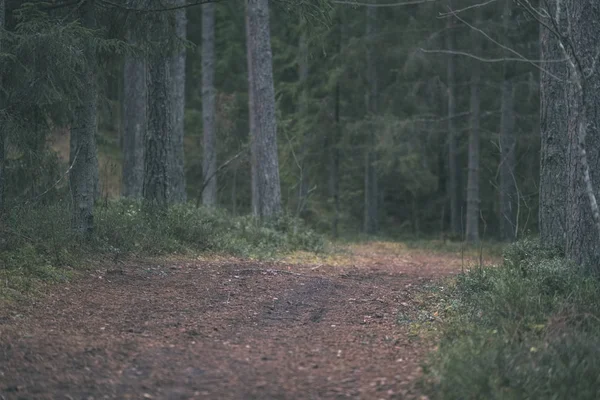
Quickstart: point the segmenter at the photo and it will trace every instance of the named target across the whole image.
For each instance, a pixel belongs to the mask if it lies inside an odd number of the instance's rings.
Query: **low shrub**
[[[544,248],[536,240],[525,240],[507,247],[503,264],[497,267],[477,268],[459,276],[444,303],[452,305],[453,309],[447,315],[439,348],[427,365],[425,381],[432,398],[449,399],[595,399],[600,397],[600,282],[594,277],[588,275],[564,259],[557,250]]]
[[[153,256],[174,253],[193,253],[208,252],[258,258],[270,258],[280,254],[298,250],[317,252],[325,250],[325,239],[311,230],[300,220],[283,215],[271,220],[261,222],[250,216],[234,217],[222,210],[197,207],[190,204],[173,205],[166,213],[151,214],[145,211],[140,202],[129,200],[107,202],[97,207],[95,214],[95,233],[91,240],[83,242],[74,237],[70,229],[69,205],[60,203],[49,206],[14,209],[6,215],[0,226],[0,277],[3,283],[0,288],[22,291],[28,288],[33,279],[62,279],[67,276],[65,271],[82,263],[87,257],[124,255]]]

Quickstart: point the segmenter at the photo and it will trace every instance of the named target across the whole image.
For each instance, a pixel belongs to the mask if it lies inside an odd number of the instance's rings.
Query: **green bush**
[[[444,328],[439,350],[432,358],[427,368],[426,381],[433,398],[448,399],[595,399],[600,397],[600,282],[594,277],[588,275],[564,259],[558,251],[544,248],[535,240],[526,240],[509,246],[504,253],[504,261],[501,266],[475,269],[459,276],[454,287],[445,303],[453,305]]]
[[[269,257],[279,253],[297,250],[320,251],[324,249],[324,238],[309,229],[299,220],[286,216],[281,216],[272,220],[261,222],[250,216],[234,217],[222,210],[198,207],[188,204],[173,205],[165,215],[148,215],[139,202],[125,201],[117,201],[97,210],[96,233],[100,243],[118,251],[148,254],[161,254],[184,251],[203,251],[218,252],[242,256]]]
[[[13,290],[27,289],[31,279],[62,279],[67,276],[65,267],[76,267],[89,257],[108,255],[112,256],[123,255],[153,256],[174,253],[195,253],[204,252],[221,253],[244,257],[267,258],[296,250],[319,252],[325,249],[324,238],[307,228],[302,221],[286,216],[281,216],[268,221],[261,222],[250,216],[234,217],[222,210],[195,207],[190,204],[173,205],[166,213],[147,213],[140,202],[128,200],[120,200],[106,203],[97,207],[95,215],[95,232],[92,240],[83,242],[74,237],[70,229],[69,204],[60,203],[49,206],[25,207],[14,209],[6,215],[0,226],[2,230],[0,238],[0,277],[4,282],[4,287]]]

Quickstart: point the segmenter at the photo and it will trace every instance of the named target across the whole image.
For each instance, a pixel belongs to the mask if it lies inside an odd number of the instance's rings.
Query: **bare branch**
[[[212,178],[218,174],[222,170],[245,153],[248,151],[249,147],[245,147],[231,158],[219,166],[212,175],[208,176],[203,183],[202,187],[199,191],[199,195],[197,199],[196,207],[199,207],[201,199],[202,193]]]
[[[515,55],[521,59],[519,60],[529,64],[546,73],[556,79],[560,80],[561,79],[550,72],[544,69],[536,63],[536,61],[529,59],[510,47],[504,45],[494,39],[490,36],[484,31],[470,24],[455,13],[453,14],[456,18],[470,28],[481,34],[486,38],[503,49]],[[541,60],[537,62],[542,62]]]
[[[494,58],[489,58],[481,57],[471,53],[460,51],[440,49],[429,49],[419,48],[418,50],[425,53],[432,53],[447,54],[460,55],[472,58],[478,60],[482,62],[491,63],[496,63],[508,61],[520,62],[524,62],[529,64],[538,62],[551,63],[555,63],[568,61],[566,59],[556,60],[535,60],[519,58],[504,57]],[[538,68],[542,68],[534,64]]]
[[[354,6],[371,7],[375,7],[379,8],[386,7],[397,7],[413,5],[437,2],[441,0],[410,0],[401,2],[393,3],[384,3],[380,4],[366,3],[348,0],[333,0],[332,2],[336,4],[350,5]]]
[[[175,6],[166,7],[158,8],[141,8],[129,7],[125,5],[119,4],[109,0],[99,0],[100,3],[105,5],[125,11],[141,13],[164,12],[173,11],[186,8],[197,6],[204,4],[211,3],[218,3],[223,0],[197,0],[193,2],[181,5]]]
[[[469,10],[474,8],[483,7],[492,3],[496,2],[498,0],[488,0],[486,2],[468,6],[469,7],[461,8],[463,9],[452,10],[446,13],[440,13],[438,17],[442,18],[455,15],[462,12]]]

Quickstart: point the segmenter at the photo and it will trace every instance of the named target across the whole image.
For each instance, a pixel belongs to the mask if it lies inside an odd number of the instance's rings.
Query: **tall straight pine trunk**
[[[503,240],[512,241],[517,237],[517,211],[518,203],[515,170],[516,164],[516,141],[514,131],[514,121],[515,115],[513,93],[513,71],[514,67],[509,62],[505,61],[503,67],[503,79],[501,93],[500,151],[500,197],[499,202],[500,208],[501,236]],[[508,40],[512,9],[512,0],[504,0],[503,21],[503,27],[504,45],[508,47],[511,45]]]
[[[364,231],[371,234],[377,232],[378,228],[378,188],[377,175],[375,165],[376,160],[375,141],[375,128],[371,126],[367,135],[367,139],[365,159],[365,200]],[[377,7],[367,6],[366,12],[367,14],[366,37],[367,41],[367,82],[368,86],[367,105],[368,117],[374,118],[378,110],[377,105],[378,89],[376,60],[374,43],[375,39],[377,20]]]
[[[70,137],[70,163],[72,167],[69,175],[69,179],[72,201],[72,228],[79,236],[88,237],[93,233],[94,226],[93,209],[95,200],[98,194],[98,164],[96,140],[97,124],[97,71],[96,48],[90,40],[83,43],[83,53],[86,59],[86,65],[83,71],[79,72],[86,88],[81,94],[80,101],[74,109]],[[94,1],[86,1],[79,9],[79,17],[86,28],[95,30],[96,24]]]
[[[187,22],[186,7],[174,10],[174,30],[178,41],[176,53],[172,56],[171,63],[171,75],[172,79],[171,83],[172,109],[172,138],[169,150],[169,201],[175,203],[185,202],[187,198],[186,193],[185,167],[184,163],[185,105],[186,59],[186,51],[181,42],[186,41]],[[173,6],[185,6],[186,0],[173,0]]]
[[[149,55],[147,74],[148,99],[147,108],[147,117],[148,121],[145,148],[145,161],[143,195],[145,206],[150,209],[166,210],[169,202],[169,153],[171,146],[172,126],[173,122],[171,101],[172,97],[171,66],[172,56],[167,41],[170,33],[168,17],[166,13],[157,12],[150,15],[148,19],[148,39],[154,46]],[[145,3],[151,7],[151,2]]]
[[[471,124],[469,136],[468,173],[467,196],[466,229],[466,240],[470,242],[475,242],[479,241],[479,225],[480,203],[479,185],[480,151],[480,84],[481,66],[479,60],[473,60],[471,75],[471,96],[470,100],[471,114]],[[478,54],[480,50],[480,33],[472,30],[471,35],[474,52]],[[480,16],[478,14],[476,18],[475,25],[479,25]]]
[[[550,62],[544,64],[540,79],[540,122],[541,132],[539,214],[539,226],[541,242],[564,251],[566,244],[566,216],[568,155],[566,151],[568,147],[566,102],[567,76],[567,62]],[[541,60],[559,60],[565,58],[560,46],[559,40],[552,31],[541,23],[540,30]],[[564,7],[559,7],[558,2],[563,3],[563,0],[548,0],[549,7],[548,12],[562,31],[566,25],[566,12]],[[552,23],[549,19],[545,23]]]
[[[5,173],[5,166],[6,162],[5,157],[6,135],[5,117],[0,112],[0,214],[5,211],[5,186],[6,182]],[[3,50],[3,31],[5,28],[5,0],[0,0],[0,54]],[[0,70],[0,110],[5,108],[4,107],[5,102],[3,88],[3,74]]]
[[[328,153],[328,185],[330,200],[333,207],[333,213],[331,227],[333,237],[338,237],[338,230],[340,210],[339,181],[339,172],[340,158],[339,143],[342,131],[341,120],[341,88],[342,74],[337,79],[335,86],[333,95],[334,113],[334,126],[327,138],[327,144],[326,149]],[[344,62],[342,58],[342,48],[346,35],[342,8],[337,11],[337,28],[338,37],[337,50],[340,57],[338,62],[340,68],[344,69]]]
[[[144,153],[147,122],[146,117],[147,88],[146,75],[146,62],[142,55],[128,53],[125,57],[124,67],[123,98],[123,158],[122,181],[122,192],[123,196],[137,199],[141,199],[144,179]],[[128,34],[128,43],[134,44],[139,42],[135,31],[131,30]]]
[[[253,211],[254,215],[261,218],[273,216],[281,212],[281,194],[278,159],[274,85],[273,79],[269,16],[269,0],[246,0],[247,22],[247,35],[249,74],[248,74],[250,98],[251,146],[253,168],[252,173],[252,189]]]
[[[308,88],[309,66],[309,57],[308,36],[306,22],[301,22],[301,31],[299,41],[298,69],[300,88],[301,91],[298,110],[299,117],[303,119],[308,118]],[[299,156],[299,177],[298,192],[297,215],[302,215],[307,206],[308,188],[308,178],[306,157],[309,133],[304,129],[301,133],[301,142]]]
[[[217,178],[216,173],[217,167],[215,115],[216,111],[215,102],[214,72],[215,64],[215,6],[212,2],[202,5],[202,104],[203,126],[203,182],[202,201],[205,206],[215,206],[217,202]]]
[[[450,226],[451,232],[455,235],[461,235],[461,221],[461,192],[460,185],[461,179],[458,164],[457,133],[454,120],[456,112],[456,96],[455,57],[452,53],[456,47],[455,42],[455,22],[453,18],[448,18],[447,21],[446,47],[449,53],[447,57],[447,104],[448,156],[448,183],[447,187],[450,204]],[[449,8],[453,9],[452,0],[449,0]]]

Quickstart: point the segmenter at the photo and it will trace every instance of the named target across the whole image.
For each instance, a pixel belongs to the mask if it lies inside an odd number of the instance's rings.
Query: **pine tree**
[[[202,7],[202,104],[203,126],[203,166],[202,171],[203,181],[202,201],[205,206],[215,206],[217,203],[217,179],[216,172],[217,168],[216,129],[215,123],[216,115],[214,78],[215,60],[215,4],[209,3]]]
[[[250,97],[251,130],[253,174],[253,212],[256,217],[271,217],[281,212],[281,193],[279,175],[279,166],[277,144],[277,130],[275,114],[275,98],[273,78],[269,15],[269,5],[268,0],[247,0],[247,33],[249,74],[248,74]]]
[[[78,234],[89,237],[93,232],[94,225],[93,214],[94,201],[97,197],[99,185],[97,150],[96,142],[97,124],[97,70],[96,49],[92,41],[83,41],[83,52],[86,62],[85,66],[81,72],[81,80],[87,89],[82,95],[81,102],[75,106],[71,130],[70,145],[70,158],[71,170],[69,175],[73,201],[73,228]],[[84,27],[88,29],[95,29],[96,25],[95,5],[92,0],[83,3],[79,9],[81,21]]]

